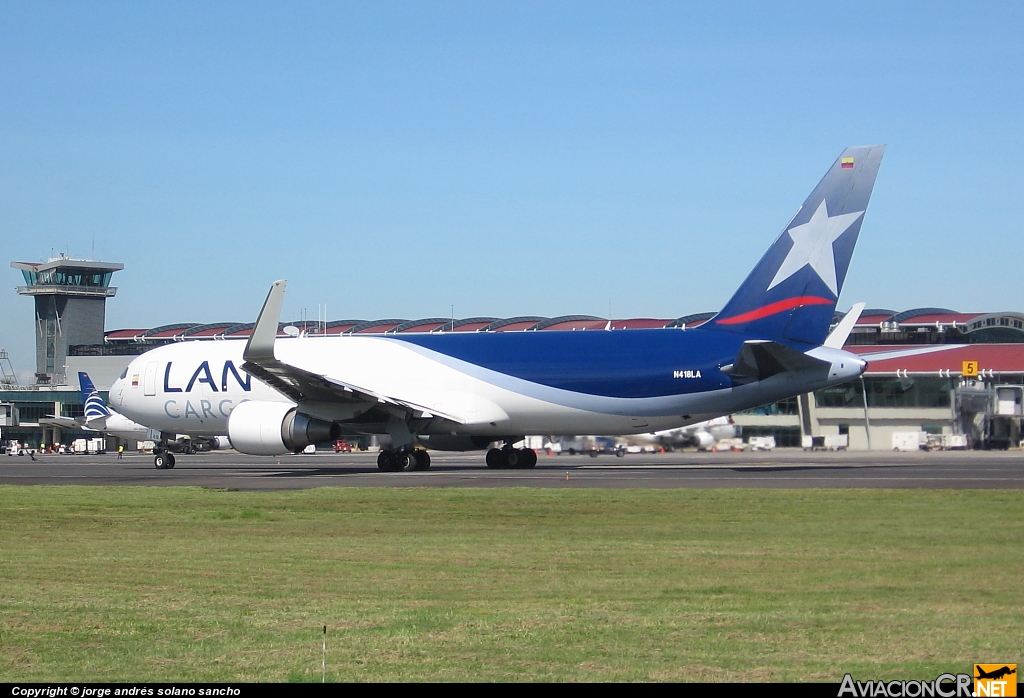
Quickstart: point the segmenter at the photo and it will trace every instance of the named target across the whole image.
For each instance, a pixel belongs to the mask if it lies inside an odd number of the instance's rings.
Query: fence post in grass
[[[323,638],[322,661],[322,683],[325,683],[326,675],[326,641],[327,627],[325,624],[323,627]]]

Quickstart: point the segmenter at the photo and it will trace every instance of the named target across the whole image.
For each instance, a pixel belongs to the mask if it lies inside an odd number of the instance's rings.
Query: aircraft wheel
[[[496,469],[502,467],[503,455],[501,449],[493,448],[486,453],[486,463],[488,468]]]
[[[378,467],[381,471],[388,472],[396,470],[397,462],[396,456],[393,451],[383,450],[378,454],[377,463]]]
[[[415,451],[414,455],[416,462],[415,470],[424,471],[429,469],[430,465],[430,455],[425,451]]]
[[[513,449],[511,449],[502,451],[503,460],[506,467],[515,469],[522,467],[522,457],[521,452]]]
[[[165,467],[168,469],[173,469],[175,466],[175,459],[173,454],[169,453],[165,457]]]
[[[398,454],[397,455],[397,470],[406,471],[413,471],[418,469],[418,463],[415,452],[410,450],[411,451],[404,451]]]
[[[531,469],[536,466],[538,458],[536,452],[531,449],[523,449],[522,452],[521,465],[520,467],[524,469]]]
[[[159,454],[154,457],[154,464],[156,469],[166,469],[165,458],[163,454]]]

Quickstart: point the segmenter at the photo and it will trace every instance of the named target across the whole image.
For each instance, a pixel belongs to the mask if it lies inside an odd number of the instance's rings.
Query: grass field
[[[839,680],[846,671],[860,678],[933,678],[942,671],[969,671],[972,662],[1019,662],[1024,621],[1024,518],[1019,491],[451,489],[333,489],[255,493],[166,488],[0,486],[0,681],[92,680],[320,681],[322,624],[328,624],[328,680]]]

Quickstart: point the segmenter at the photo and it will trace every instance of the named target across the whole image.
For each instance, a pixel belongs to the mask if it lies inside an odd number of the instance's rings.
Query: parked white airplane
[[[160,441],[160,432],[145,426],[109,409],[86,372],[78,372],[84,412],[83,417],[78,418],[49,416],[39,421],[43,424],[56,426],[61,428],[100,432],[121,438],[141,441],[146,440]]]
[[[505,441],[504,449],[491,449],[486,462],[493,467],[533,467],[535,452],[511,447],[526,434],[632,434],[674,429],[858,378],[866,362],[841,348],[856,318],[853,312],[826,338],[884,149],[876,146],[845,149],[722,311],[699,328],[570,332],[559,331],[364,335],[277,338],[285,281],[273,283],[249,341],[192,341],[162,346],[137,357],[110,390],[112,404],[131,418],[166,432],[215,435],[227,432],[234,447],[245,454],[279,455],[347,434],[388,434],[392,447],[381,452],[377,463],[382,470],[429,468],[429,456],[414,445],[453,450],[483,449],[492,441]]]
[[[631,435],[625,437],[628,443],[644,446],[658,446],[666,448],[674,448],[690,446],[694,446],[701,450],[711,449],[718,441],[735,438],[737,431],[731,417],[723,416],[688,426],[656,432]]]
[[[135,441],[152,441],[156,443],[163,441],[165,449],[181,451],[195,451],[197,446],[201,449],[231,448],[226,436],[216,435],[206,438],[193,439],[188,436],[177,434],[172,438],[163,435],[161,431],[144,426],[109,408],[95,387],[87,373],[79,372],[80,389],[83,401],[84,413],[82,418],[58,417],[53,416],[42,419],[41,423],[63,428],[97,432]]]

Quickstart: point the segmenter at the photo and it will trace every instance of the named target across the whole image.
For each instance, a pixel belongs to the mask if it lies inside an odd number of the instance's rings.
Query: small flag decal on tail
[[[854,166],[854,157],[842,157],[841,160],[841,169],[852,169]]]

